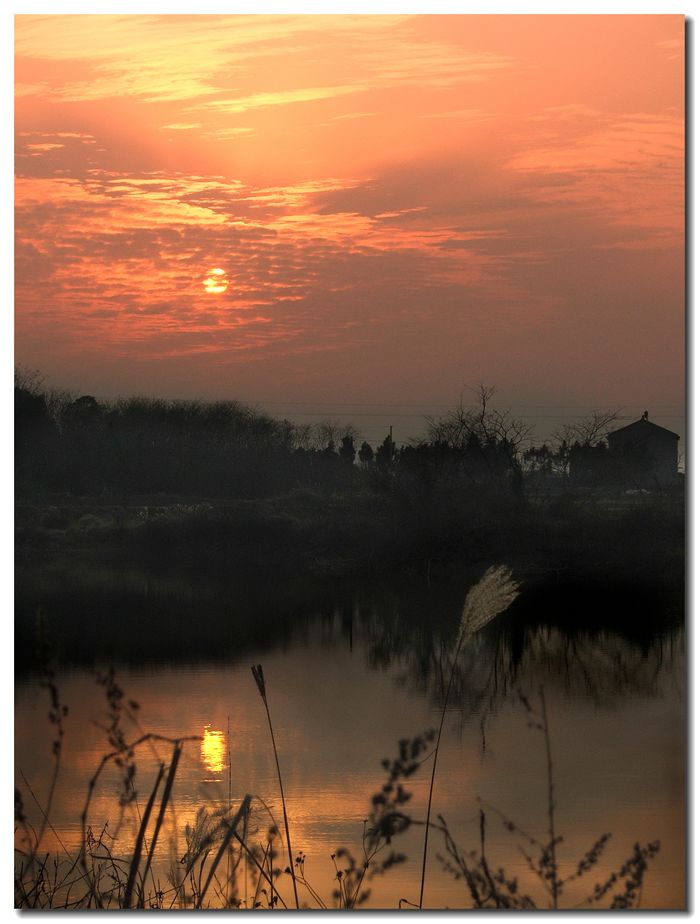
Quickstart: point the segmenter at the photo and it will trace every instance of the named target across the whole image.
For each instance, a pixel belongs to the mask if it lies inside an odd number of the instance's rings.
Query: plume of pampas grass
[[[442,713],[437,735],[428,800],[422,866],[419,903],[418,907],[422,910],[424,890],[431,808],[440,742],[448,703],[458,658],[465,641],[507,609],[519,594],[519,586],[513,579],[511,570],[504,565],[489,567],[479,581],[467,592],[454,651],[449,679],[444,699]]]
[[[458,647],[462,645],[467,638],[474,634],[507,609],[519,594],[519,586],[513,579],[511,571],[505,565],[489,567],[478,583],[471,588],[466,597],[460,624]]]

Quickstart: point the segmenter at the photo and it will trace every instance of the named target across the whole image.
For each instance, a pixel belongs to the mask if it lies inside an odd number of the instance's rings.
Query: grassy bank
[[[469,495],[443,504],[418,504],[400,496],[368,493],[344,494],[298,491],[277,498],[239,500],[154,495],[104,498],[49,495],[37,501],[16,504],[16,547],[18,562],[35,563],[67,556],[120,558],[157,564],[172,560],[202,568],[213,558],[227,558],[229,568],[265,567],[321,573],[366,573],[394,566],[417,571],[458,563],[507,558],[534,568],[589,569],[603,565],[630,573],[678,571],[684,560],[684,512],[682,495],[629,497],[586,492],[562,494],[547,504],[513,503],[510,497]]]

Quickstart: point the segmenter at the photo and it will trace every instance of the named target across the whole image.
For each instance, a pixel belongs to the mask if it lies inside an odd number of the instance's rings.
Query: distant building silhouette
[[[648,420],[648,412],[644,411],[640,419],[631,424],[610,432],[607,437],[610,454],[622,462],[631,480],[641,483],[668,485],[678,481],[678,447],[679,435]]]

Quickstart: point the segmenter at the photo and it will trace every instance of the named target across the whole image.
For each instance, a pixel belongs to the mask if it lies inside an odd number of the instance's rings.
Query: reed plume
[[[519,586],[512,578],[512,572],[505,565],[489,567],[478,583],[469,590],[466,597],[460,624],[460,632],[457,643],[458,649],[470,635],[474,634],[507,609],[518,596]]]
[[[438,755],[443,727],[458,658],[466,640],[507,609],[518,596],[519,587],[512,577],[512,572],[504,565],[489,567],[477,584],[468,591],[465,601],[454,651],[448,683],[445,694],[434,754],[427,809],[420,890],[419,908],[423,908],[423,901],[431,809]]]

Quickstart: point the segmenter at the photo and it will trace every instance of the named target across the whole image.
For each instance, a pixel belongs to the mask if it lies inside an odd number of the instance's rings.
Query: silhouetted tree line
[[[261,497],[284,493],[300,484],[333,491],[350,486],[357,454],[353,429],[326,422],[312,427],[297,427],[285,420],[278,420],[234,401],[176,401],[138,397],[109,401],[44,389],[39,374],[17,370],[14,394],[16,486],[20,496],[43,490],[82,495],[118,492],[140,494],[165,493],[228,497]],[[373,460],[374,452],[365,443],[360,453],[364,465]]]
[[[298,427],[232,401],[202,402],[136,397],[111,401],[44,390],[39,375],[18,372],[15,390],[16,482],[19,494],[41,490],[83,495],[118,492],[138,494],[185,494],[218,497],[259,497],[279,495],[299,486],[339,492],[359,487],[433,498],[437,491],[448,497],[463,489],[491,484],[521,492],[522,473],[517,456],[519,443],[510,433],[497,431],[483,414],[465,429],[465,411],[460,409],[459,433],[450,417],[430,424],[427,438],[413,445],[397,447],[390,434],[375,450],[365,441],[357,450],[355,429],[330,423]]]
[[[363,489],[391,496],[409,508],[414,519],[444,523],[445,516],[474,514],[475,505],[523,504],[527,478],[565,478],[573,484],[612,483],[620,480],[631,463],[642,472],[650,460],[612,458],[603,439],[615,417],[615,412],[600,413],[561,432],[555,444],[526,447],[531,428],[509,414],[491,407],[493,389],[480,386],[475,407],[460,406],[440,419],[429,419],[425,437],[398,448],[390,434],[375,449],[365,441],[357,448],[357,431],[333,422],[302,426],[272,417],[234,401],[190,401],[137,397],[108,401],[45,389],[40,375],[18,369],[15,382],[15,434],[16,492],[23,497],[38,492],[64,492],[74,495],[163,493],[227,498],[271,497],[300,487],[336,493]]]
[[[103,403],[88,395],[65,400],[53,409],[46,393],[19,385],[15,387],[15,425],[16,483],[19,494],[41,489],[79,495],[119,492],[139,494],[165,493],[228,497],[262,497],[284,492],[301,483],[328,487],[340,482],[355,458],[351,437],[341,444],[341,452],[336,452],[332,439],[323,449],[298,446],[294,425],[272,418],[233,401],[206,402],[174,401],[137,397]]]

